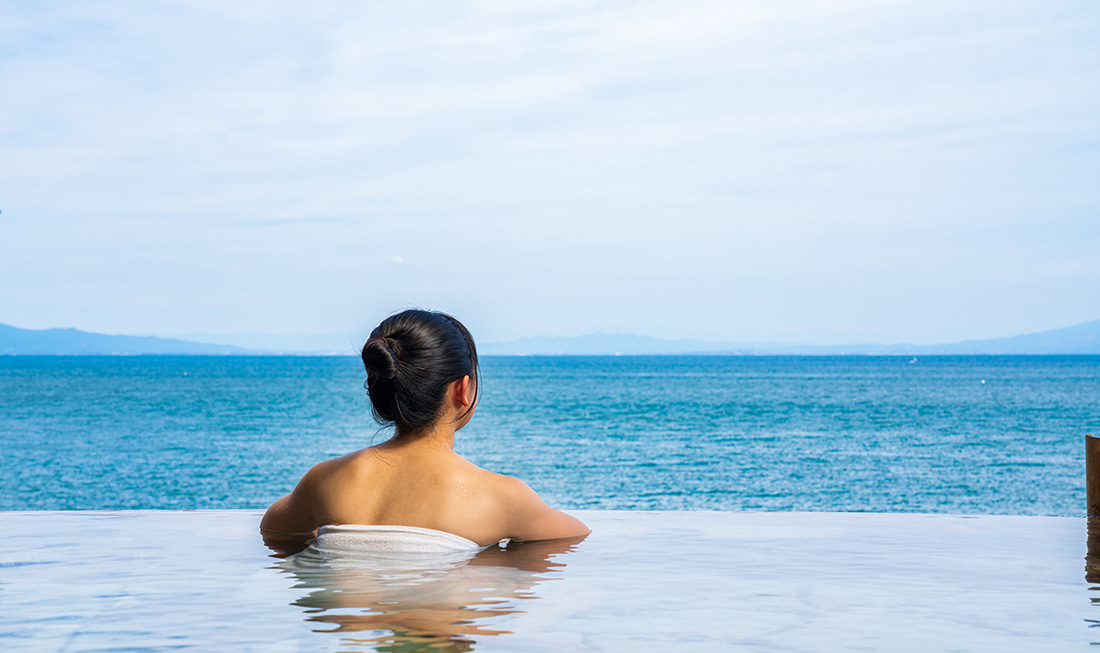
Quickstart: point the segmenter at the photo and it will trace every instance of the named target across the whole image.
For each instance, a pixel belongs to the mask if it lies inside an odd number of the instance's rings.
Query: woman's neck
[[[396,447],[409,448],[438,449],[454,450],[455,430],[443,424],[439,423],[418,432],[397,433],[386,443]]]

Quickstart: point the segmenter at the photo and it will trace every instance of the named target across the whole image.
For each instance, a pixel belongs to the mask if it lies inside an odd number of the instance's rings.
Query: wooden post
[[[1092,583],[1100,583],[1100,438],[1086,433],[1085,441],[1086,493],[1087,513],[1087,544],[1086,567],[1086,581]]]
[[[1085,437],[1086,453],[1086,480],[1087,514],[1089,518],[1100,518],[1100,438],[1087,433]]]

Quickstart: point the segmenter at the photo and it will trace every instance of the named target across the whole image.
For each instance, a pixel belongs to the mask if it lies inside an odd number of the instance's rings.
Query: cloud
[[[409,303],[468,313],[503,337],[597,330],[761,340],[826,338],[931,340],[1002,335],[1096,318],[1083,307],[1100,305],[1095,261],[1099,192],[1087,171],[1098,169],[1100,59],[1092,44],[1100,16],[1088,2],[973,3],[826,0],[788,3],[475,3],[462,5],[323,3],[306,12],[288,3],[102,3],[91,5],[8,5],[0,10],[0,202],[0,274],[32,280],[0,291],[0,321],[125,332],[258,331],[279,320],[282,332],[332,332]],[[417,252],[417,266],[396,266],[393,251]],[[1027,311],[1009,296],[1027,278]]]

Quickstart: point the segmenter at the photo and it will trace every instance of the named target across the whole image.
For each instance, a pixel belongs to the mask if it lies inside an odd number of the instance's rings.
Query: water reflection
[[[1086,570],[1086,582],[1095,585],[1100,584],[1100,516],[1090,516],[1086,518],[1087,539],[1085,572]]]
[[[318,625],[315,631],[340,634],[343,648],[380,651],[473,651],[478,639],[508,634],[496,618],[527,611],[521,601],[539,598],[535,590],[540,583],[555,579],[554,573],[563,570],[566,563],[556,556],[572,551],[581,538],[509,544],[505,547],[495,546],[470,557],[464,555],[456,559],[428,559],[405,556],[376,557],[320,554],[312,546],[276,565],[295,579],[295,588],[305,591],[295,605],[306,609],[306,620]]]
[[[1087,540],[1085,563],[1085,577],[1090,595],[1089,600],[1094,607],[1100,605],[1100,598],[1097,594],[1100,589],[1100,516],[1090,516],[1086,518]],[[1100,628],[1100,619],[1086,619],[1089,628]],[[1092,645],[1100,645],[1100,641],[1090,641]]]

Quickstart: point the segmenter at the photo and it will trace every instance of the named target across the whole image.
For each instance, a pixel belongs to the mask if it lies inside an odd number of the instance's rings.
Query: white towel
[[[423,556],[447,555],[460,553],[471,554],[485,548],[466,538],[447,532],[419,527],[388,525],[365,525],[346,524],[321,526],[318,530],[315,545],[320,552],[334,552],[360,554],[378,554],[386,556],[397,554],[411,554]]]

